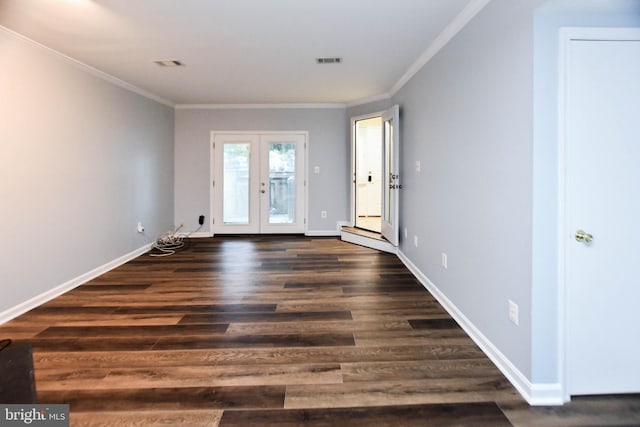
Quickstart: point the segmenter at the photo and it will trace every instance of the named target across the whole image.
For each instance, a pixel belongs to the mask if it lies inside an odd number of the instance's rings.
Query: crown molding
[[[354,107],[371,103],[379,101],[387,100],[391,99],[391,94],[387,93],[377,95],[349,102],[347,105],[348,108]]]
[[[175,107],[175,103],[129,83],[75,59],[27,37],[1,25],[0,26],[0,31],[13,38],[19,41],[26,43],[58,58],[78,69],[112,84],[119,87],[170,107]]]
[[[173,107],[178,110],[196,110],[236,109],[343,109],[347,107],[347,105],[342,103],[273,103],[256,103],[254,104],[177,104]]]
[[[416,74],[443,48],[492,0],[472,0],[444,29],[438,36],[391,89],[389,93],[393,96]]]

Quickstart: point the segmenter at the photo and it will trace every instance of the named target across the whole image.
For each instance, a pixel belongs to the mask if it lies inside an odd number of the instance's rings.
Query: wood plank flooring
[[[172,256],[160,258],[142,256],[1,326],[0,337],[32,344],[38,402],[71,404],[71,425],[101,426],[136,425],[271,426],[380,426],[499,426],[503,425],[534,426],[640,425],[640,397],[636,395],[580,398],[563,407],[530,409],[500,372],[396,257],[329,238],[310,238],[299,236],[248,236],[190,240],[186,248]]]

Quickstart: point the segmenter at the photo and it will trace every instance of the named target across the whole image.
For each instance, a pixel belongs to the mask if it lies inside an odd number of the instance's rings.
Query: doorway
[[[352,173],[353,181],[351,202],[352,214],[350,226],[341,228],[341,236],[343,240],[396,254],[399,243],[399,192],[401,188],[399,168],[400,138],[399,106],[396,105],[388,110],[366,116],[351,118],[352,140]]]
[[[306,165],[307,133],[212,133],[212,213],[214,234],[246,234],[305,233]]]
[[[356,119],[354,124],[355,146],[355,227],[381,234],[382,196],[382,116],[377,116],[360,119]]]
[[[560,244],[559,248],[560,284],[563,290],[566,399],[573,395],[640,392],[640,379],[637,364],[640,359],[640,346],[635,329],[640,322],[640,311],[636,308],[640,297],[636,266],[640,257],[640,231],[636,223],[640,215],[640,146],[638,139],[640,123],[637,119],[640,101],[640,29],[579,29],[563,29],[560,83],[560,191],[561,208],[559,228]]]

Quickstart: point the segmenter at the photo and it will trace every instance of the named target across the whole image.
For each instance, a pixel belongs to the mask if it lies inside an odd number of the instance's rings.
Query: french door
[[[214,234],[305,233],[305,179],[306,141],[307,137],[305,133],[234,133],[234,134],[213,134],[213,168],[212,211]]]

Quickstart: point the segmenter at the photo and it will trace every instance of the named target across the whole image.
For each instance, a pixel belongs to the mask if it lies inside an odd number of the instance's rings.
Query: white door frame
[[[385,110],[373,113],[359,116],[351,117],[351,181],[352,179],[351,188],[350,225],[351,227],[355,226],[356,222],[356,167],[357,162],[356,153],[356,122],[383,116]]]
[[[568,313],[568,305],[567,264],[567,250],[571,241],[566,237],[572,234],[567,223],[567,187],[566,170],[567,158],[566,154],[567,136],[567,109],[568,98],[566,92],[568,88],[568,63],[569,45],[572,40],[616,41],[631,40],[636,40],[640,32],[639,28],[620,28],[568,27],[560,29],[559,57],[558,102],[558,162],[557,166],[558,176],[558,213],[557,217],[558,283],[558,334],[559,338],[558,353],[558,377],[561,383],[561,391],[565,402],[569,402],[571,389],[568,376],[568,328],[569,324]]]
[[[215,204],[215,174],[214,149],[215,137],[222,134],[227,135],[231,134],[242,135],[272,135],[295,134],[302,134],[305,138],[304,163],[304,230],[304,234],[308,235],[308,222],[309,197],[308,193],[309,173],[308,167],[309,157],[309,131],[298,131],[294,130],[290,131],[254,131],[212,130],[210,133],[209,150],[210,148],[209,159],[210,168],[209,179],[209,196],[210,200],[209,209],[209,217],[211,221],[210,225],[211,229],[210,236],[214,236]]]

